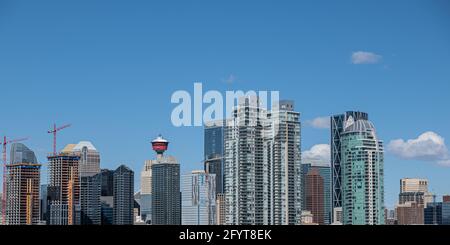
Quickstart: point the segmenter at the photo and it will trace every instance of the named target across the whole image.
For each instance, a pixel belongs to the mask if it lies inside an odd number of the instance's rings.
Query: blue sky
[[[91,140],[102,154],[102,168],[116,168],[121,162],[130,165],[138,176],[144,160],[155,157],[149,142],[160,133],[171,141],[169,153],[180,160],[183,171],[200,168],[203,152],[202,128],[174,128],[170,121],[170,114],[175,105],[170,103],[170,95],[177,90],[193,91],[193,82],[202,82],[205,90],[279,90],[282,98],[294,100],[304,122],[348,110],[360,110],[368,112],[386,146],[391,140],[405,139],[386,151],[385,168],[386,204],[392,208],[397,198],[399,179],[403,177],[428,177],[432,190],[439,194],[450,193],[450,170],[447,146],[441,140],[450,138],[449,92],[450,88],[450,7],[449,1],[282,1],[145,1],[36,1],[2,0],[0,4],[0,85],[1,101],[0,134],[15,137],[30,136],[26,144],[38,153],[39,161],[46,162],[46,153],[52,150],[52,137],[45,132],[53,124],[73,123],[72,127],[64,130],[59,136],[58,147],[82,140]],[[307,151],[315,144],[329,144],[329,130],[315,128],[309,123],[303,123],[302,149]],[[415,141],[406,142],[430,130],[436,134]],[[366,52],[356,60],[352,60],[352,54],[359,51]]]

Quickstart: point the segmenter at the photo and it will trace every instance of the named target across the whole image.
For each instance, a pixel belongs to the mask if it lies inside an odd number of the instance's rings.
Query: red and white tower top
[[[162,156],[164,153],[168,148],[169,141],[165,140],[160,134],[156,139],[151,142],[152,144],[152,149],[159,155],[157,156]]]

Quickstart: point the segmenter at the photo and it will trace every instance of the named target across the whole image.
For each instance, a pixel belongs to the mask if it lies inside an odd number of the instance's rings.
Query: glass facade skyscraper
[[[216,225],[216,214],[215,216],[216,209],[215,174],[208,174],[203,171],[193,171],[192,173],[183,175],[181,178],[182,204],[182,225]]]
[[[424,216],[425,224],[428,225],[442,225],[442,211],[443,203],[441,202],[431,202],[433,203],[428,203],[426,208],[424,210]]]
[[[100,201],[101,193],[101,174],[97,174],[93,176],[82,176],[80,179],[80,219],[81,225],[101,225],[101,199]]]
[[[204,134],[204,160],[205,158],[204,166],[204,170],[208,173],[216,175],[216,193],[218,194],[223,193],[224,189],[224,160],[223,156],[224,152],[224,123],[223,119],[218,121],[210,122],[205,123]]]
[[[164,157],[162,155],[153,161],[152,168],[152,224],[157,225],[181,225],[181,203],[180,180],[180,166],[175,158],[171,157]]]
[[[331,194],[332,196],[331,189],[331,167],[327,165],[323,164],[318,164],[302,163],[302,189],[303,187],[302,196],[302,200],[306,200],[305,192],[307,187],[306,184],[306,174],[313,168],[317,169],[319,173],[323,179],[324,193],[324,224],[332,224],[332,207]],[[306,206],[304,205],[302,210],[306,210]]]
[[[342,193],[343,223],[354,225],[379,225],[384,224],[384,172],[383,168],[384,162],[384,154],[383,143],[378,139],[374,125],[370,121],[363,119],[355,120],[351,115],[345,123],[343,132],[341,135],[341,160],[340,164],[342,177]]]
[[[14,143],[11,145],[10,154],[10,164],[21,163],[28,163],[37,164],[38,162],[34,152],[28,148],[28,147],[21,143]]]
[[[349,111],[344,114],[335,115],[331,117],[331,159],[332,181],[332,208],[339,208],[336,212],[333,210],[332,214],[337,213],[342,213],[340,212],[342,205],[342,184],[341,161],[342,157],[341,148],[341,135],[344,130],[344,124],[350,116],[355,120],[368,120],[368,114],[363,112],[353,111]],[[337,221],[342,219],[342,217],[333,217],[333,223],[337,222]]]
[[[133,211],[134,207],[134,173],[131,169],[124,165],[120,165],[114,172],[113,187],[114,185],[113,194],[114,198],[113,199],[114,206],[113,207],[113,224],[118,225],[133,225],[134,223]]]
[[[444,201],[442,205],[442,224],[445,225],[450,225],[450,202],[446,202]]]

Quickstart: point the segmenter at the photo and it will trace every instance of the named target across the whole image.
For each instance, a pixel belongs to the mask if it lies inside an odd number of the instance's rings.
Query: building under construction
[[[80,205],[79,200],[80,194],[79,171],[79,164],[80,156],[73,153],[72,148],[76,145],[68,145],[61,153],[48,156],[48,193],[47,202],[49,206],[48,209],[47,224],[54,225],[73,225],[79,223],[79,211]]]
[[[6,184],[7,182],[6,191],[7,195],[6,206],[6,224],[11,225],[29,225],[38,224],[40,220],[40,171],[41,165],[34,163],[15,163],[7,165],[7,177]]]

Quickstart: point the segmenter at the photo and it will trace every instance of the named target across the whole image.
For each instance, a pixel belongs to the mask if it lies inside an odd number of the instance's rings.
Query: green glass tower
[[[384,156],[383,143],[378,139],[374,125],[369,121],[364,119],[356,120],[350,116],[345,123],[341,140],[342,140],[341,146],[342,158],[341,165],[342,169],[342,186],[343,196],[342,200],[343,208],[343,223],[349,225],[380,225],[384,224],[384,175],[383,170]]]

